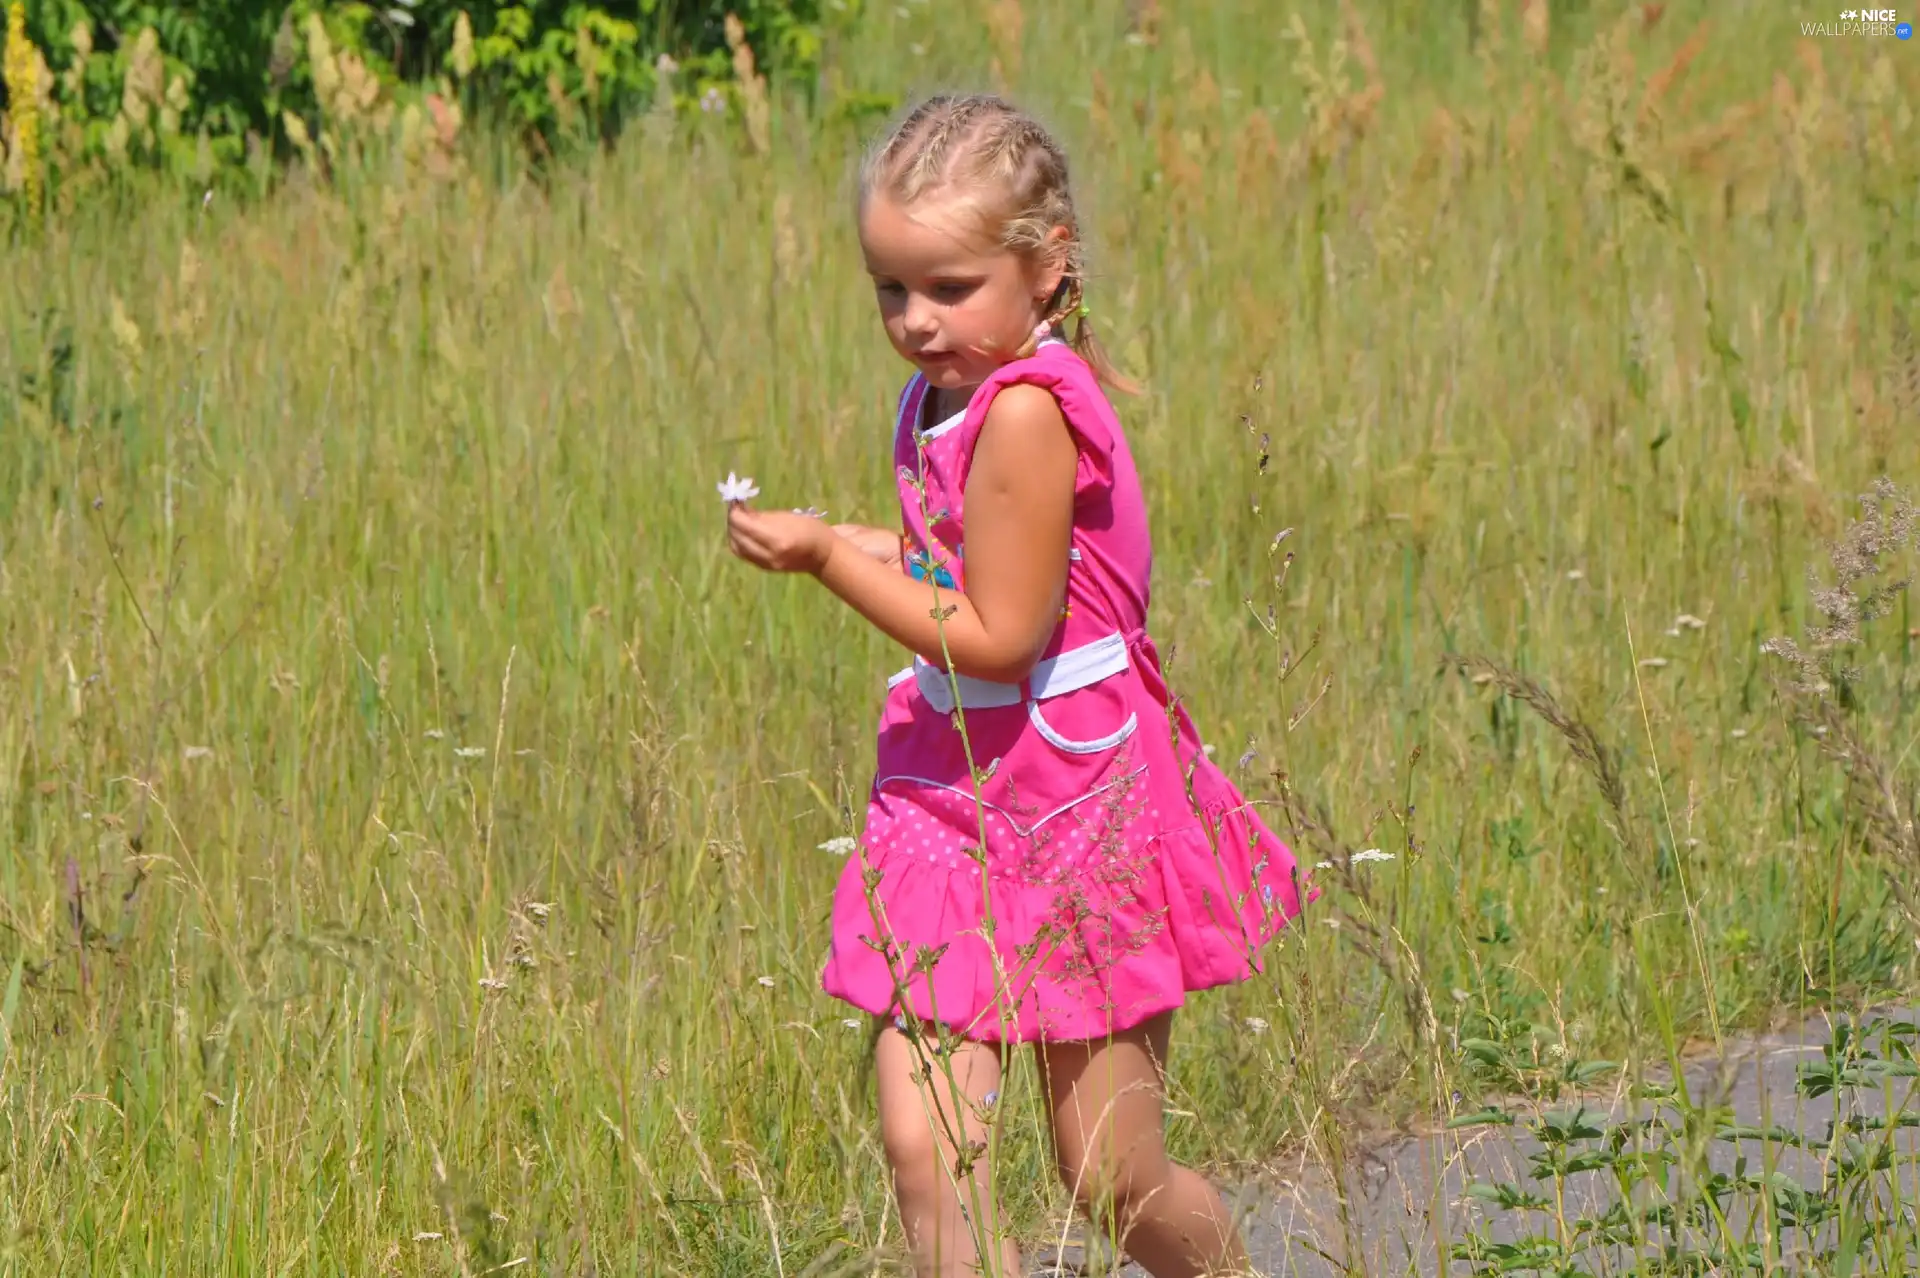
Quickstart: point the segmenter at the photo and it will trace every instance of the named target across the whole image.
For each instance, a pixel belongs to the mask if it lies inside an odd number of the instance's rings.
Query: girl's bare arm
[[[943,644],[957,673],[1009,683],[1025,677],[1041,656],[1056,627],[1064,598],[1078,451],[1055,400],[1045,389],[1017,383],[996,394],[978,440],[966,488],[966,594],[914,580],[869,556],[845,538],[834,537],[814,575],[871,623],[928,661],[944,665]]]

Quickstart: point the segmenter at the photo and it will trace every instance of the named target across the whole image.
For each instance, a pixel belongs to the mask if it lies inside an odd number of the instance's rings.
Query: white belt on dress
[[[961,705],[969,709],[991,709],[1047,699],[1088,687],[1125,670],[1129,663],[1126,636],[1118,631],[1037,663],[1028,678],[1020,683],[1005,683],[947,673],[916,656],[914,664],[888,678],[889,690],[912,678],[923,696],[936,712],[950,715],[955,707],[953,692],[957,681]]]

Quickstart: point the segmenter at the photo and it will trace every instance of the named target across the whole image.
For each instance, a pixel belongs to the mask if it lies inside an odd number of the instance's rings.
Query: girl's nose
[[[917,336],[931,336],[936,330],[936,311],[930,300],[916,296],[908,296],[903,319],[906,330]]]

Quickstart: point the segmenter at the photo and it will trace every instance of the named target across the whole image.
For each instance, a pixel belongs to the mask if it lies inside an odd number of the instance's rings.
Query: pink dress
[[[937,425],[922,422],[927,384],[916,374],[901,396],[893,449],[909,552],[904,571],[964,590],[964,488],[974,447],[995,393],[1016,381],[1052,392],[1080,448],[1065,609],[1040,667],[1018,686],[962,679],[956,712],[951,677],[919,660],[891,682],[878,729],[877,764],[864,833],[836,888],[823,989],[860,1010],[898,1018],[904,1008],[978,1042],[1096,1040],[1183,1004],[1185,993],[1236,981],[1262,970],[1261,949],[1301,908],[1296,860],[1207,755],[1183,707],[1170,704],[1156,649],[1145,631],[1152,550],[1140,482],[1116,416],[1090,367],[1066,344],[1051,340],[1029,358],[1004,365],[975,392],[965,412]]]

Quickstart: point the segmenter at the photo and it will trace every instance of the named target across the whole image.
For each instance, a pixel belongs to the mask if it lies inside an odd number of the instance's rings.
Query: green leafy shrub
[[[711,106],[734,91],[740,45],[765,77],[805,87],[815,78],[824,45],[821,0],[645,0],[623,5],[544,0],[507,4],[478,0],[293,1],[205,0],[190,6],[145,0],[29,0],[24,4],[26,37],[47,71],[37,115],[53,186],[82,191],[92,179],[128,167],[160,170],[204,181],[252,156],[287,155],[321,141],[328,118],[345,108],[363,123],[391,121],[381,104],[421,106],[433,92],[526,139],[540,151],[610,137],[663,93],[682,110],[703,99]],[[842,2],[827,10],[841,23],[858,18],[859,4]],[[331,60],[337,81],[315,73]]]

